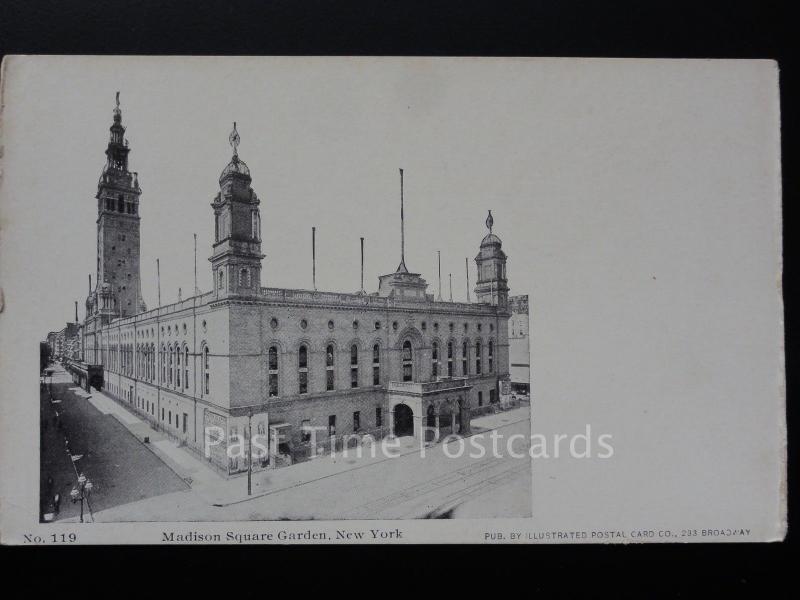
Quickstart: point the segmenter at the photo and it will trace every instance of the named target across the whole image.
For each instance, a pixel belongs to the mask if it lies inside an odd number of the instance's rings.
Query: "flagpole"
[[[316,227],[312,227],[312,280],[313,290],[315,291],[317,290],[316,283],[316,272],[315,255],[316,257],[315,250],[315,237]]]
[[[197,276],[197,234],[195,233],[193,234],[194,240],[194,295],[198,295]]]
[[[160,275],[160,262],[158,258],[156,259],[157,267],[157,278],[158,300],[158,306],[161,307],[161,296]]]
[[[471,303],[470,297],[469,274],[469,268],[468,259],[469,258],[465,257],[466,282],[467,303]]]
[[[438,265],[438,301],[442,301],[441,290],[442,285],[441,280],[441,252],[437,249]]]

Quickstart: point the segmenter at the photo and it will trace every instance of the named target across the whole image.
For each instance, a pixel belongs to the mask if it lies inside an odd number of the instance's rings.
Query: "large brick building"
[[[251,186],[250,170],[238,154],[239,134],[231,133],[232,158],[219,177],[220,188],[211,204],[216,229],[210,259],[215,289],[169,305],[147,310],[140,293],[138,204],[141,192],[137,174],[128,170],[128,151],[118,101],[97,195],[97,281],[86,302],[87,314],[83,329],[84,362],[75,369],[90,370],[101,364],[104,389],[155,425],[205,456],[226,473],[247,469],[246,461],[225,451],[250,433],[269,435],[269,456],[255,466],[280,466],[311,455],[309,427],[317,427],[316,447],[329,447],[332,436],[422,435],[423,427],[439,428],[440,434],[469,431],[470,417],[498,402],[509,387],[508,319],[510,315],[505,256],[488,215],[489,232],[478,245],[476,303],[435,301],[423,277],[406,269],[403,249],[398,269],[379,278],[378,292],[338,293],[261,287],[260,200]],[[208,431],[225,432],[207,440]]]
[[[515,393],[530,394],[530,340],[528,295],[510,296],[511,317],[508,322],[510,357],[510,378],[512,389]]]

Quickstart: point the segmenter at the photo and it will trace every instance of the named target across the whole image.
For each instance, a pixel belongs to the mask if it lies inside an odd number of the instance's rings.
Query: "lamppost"
[[[252,413],[252,409],[248,409],[248,468],[247,491],[249,497],[252,492],[251,482],[252,478],[252,434],[251,427]]]
[[[80,473],[78,480],[78,487],[73,487],[70,493],[71,500],[74,503],[80,500],[81,505],[80,514],[80,522],[84,523],[84,500],[88,501],[89,496],[93,488],[93,484],[85,477],[83,473]]]

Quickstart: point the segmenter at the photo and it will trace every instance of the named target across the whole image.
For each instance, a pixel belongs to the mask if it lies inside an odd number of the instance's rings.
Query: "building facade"
[[[520,394],[530,394],[530,343],[528,295],[510,296],[511,317],[508,322],[508,335],[510,351],[510,379],[513,392]]]
[[[46,339],[50,352],[50,356],[55,360],[61,361],[66,360],[80,360],[82,355],[81,338],[82,328],[80,322],[75,322],[68,322],[63,329],[53,332],[49,332]]]
[[[469,432],[471,416],[505,400],[500,391],[509,391],[509,304],[505,257],[500,239],[492,232],[492,213],[475,259],[478,271],[474,303],[435,301],[423,277],[406,269],[403,249],[398,269],[380,277],[377,292],[343,293],[261,287],[261,207],[247,166],[238,155],[239,135],[235,127],[231,135],[232,158],[221,174],[209,216],[216,224],[210,259],[214,290],[147,311],[139,290],[139,178],[128,170],[128,144],[122,137],[121,111],[117,102],[105,166],[98,185],[98,251],[96,287],[90,289],[83,331],[83,364],[77,368],[89,370],[101,364],[103,389],[159,428],[201,454],[221,470],[230,474],[248,469],[249,457],[229,450],[258,434],[268,437],[268,454],[251,464],[255,468],[285,466],[335,446],[393,435],[430,436]]]

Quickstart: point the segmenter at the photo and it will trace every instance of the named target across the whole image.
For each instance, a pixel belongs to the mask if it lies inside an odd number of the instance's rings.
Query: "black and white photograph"
[[[750,542],[782,539],[786,532],[786,442],[781,243],[780,114],[777,65],[771,61],[515,58],[112,56],[6,56],[2,72],[2,182],[0,188],[2,470],[2,541],[14,544],[638,543]]]
[[[70,228],[77,244],[61,249],[78,281],[79,255],[96,239],[96,250],[83,267],[88,283],[70,321],[42,334],[40,496],[42,521],[201,521],[530,517],[531,511],[529,296],[514,284],[502,231],[512,231],[513,211],[495,194],[477,194],[461,176],[463,156],[448,135],[417,149],[407,134],[419,125],[410,104],[430,100],[409,71],[411,93],[381,100],[382,85],[313,97],[267,68],[252,93],[241,97],[227,124],[222,106],[206,103],[207,115],[196,114],[194,90],[176,98],[174,91],[141,84],[138,94],[107,90],[96,115],[74,104],[88,130],[57,133],[56,138],[96,139],[68,159],[78,172],[98,171],[97,178],[70,179],[63,208],[86,219],[83,227]],[[521,438],[511,455],[491,452],[491,434]],[[398,119],[377,130],[368,123],[386,110],[398,111]],[[208,169],[193,159],[202,145]],[[66,266],[54,255],[50,265],[64,274]],[[126,79],[115,76],[107,82],[123,87]],[[481,454],[466,451],[488,443]]]

